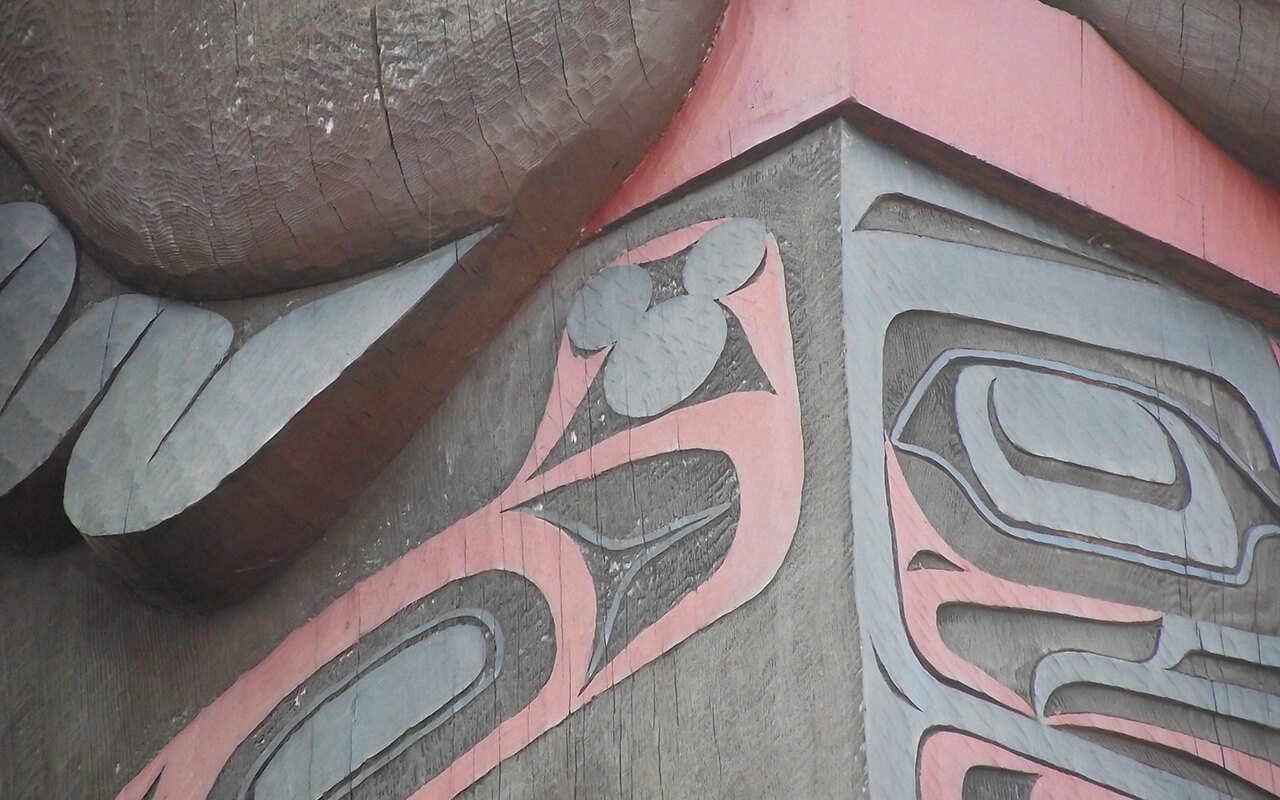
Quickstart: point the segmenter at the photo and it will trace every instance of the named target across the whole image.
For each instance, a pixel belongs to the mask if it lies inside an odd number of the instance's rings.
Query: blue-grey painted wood
[[[683,282],[688,293],[713,298],[720,298],[734,291],[746,283],[760,267],[765,257],[765,225],[758,220],[747,218],[735,218],[716,227],[702,236],[689,252],[683,271]]]
[[[73,448],[66,475],[65,509],[70,519],[85,536],[94,537],[141,529],[129,519],[137,516],[131,498],[151,477],[156,452],[224,357],[232,343],[232,325],[219,315],[180,302],[165,306],[118,375]],[[198,463],[181,468],[200,469]]]
[[[1168,437],[1157,421],[1133,396],[1063,376],[1021,369],[996,369],[991,384],[991,399],[999,426],[1012,444],[1032,455],[1109,473],[1167,485],[1177,478],[1177,468],[1171,456]]]
[[[607,402],[616,412],[633,417],[648,417],[662,412],[690,396],[710,375],[726,343],[728,329],[724,311],[715,301],[705,297],[684,295],[661,303],[646,313],[639,324],[621,338],[610,355],[604,370],[604,389]]]
[[[43,345],[59,319],[70,297],[76,274],[75,250],[70,234],[58,223],[33,209],[33,204],[22,203],[0,206],[0,273],[0,358],[0,404],[6,402],[20,381],[32,359]]]
[[[488,650],[484,632],[478,625],[459,624],[436,632],[396,652],[316,707],[275,749],[252,785],[252,800],[320,800],[361,771],[361,766],[415,727],[422,724],[461,696],[482,675]]]
[[[617,342],[621,336],[639,324],[650,304],[653,292],[652,281],[647,270],[636,265],[620,265],[607,268],[589,281],[575,297],[570,307],[566,323],[566,329],[571,342],[580,349],[592,351],[601,349]]]
[[[67,508],[85,536],[105,536],[144,531],[174,517],[219,488],[232,474],[243,467],[318,395],[329,387],[430,291],[435,284],[483,234],[478,235],[296,309],[264,329],[245,344],[204,384],[202,375],[198,396],[183,398],[179,418],[153,417],[129,401],[154,385],[174,384],[167,371],[154,375],[148,370],[124,370],[75,448],[68,476]],[[115,480],[115,490],[102,495],[86,485],[84,465],[106,460],[135,465],[130,482]],[[98,439],[110,432],[146,428],[147,435],[129,439],[138,446]],[[158,347],[187,351],[195,343],[181,334],[169,334],[174,337]],[[196,339],[203,344],[208,334],[202,330]],[[93,481],[99,487],[109,478],[103,476]]]

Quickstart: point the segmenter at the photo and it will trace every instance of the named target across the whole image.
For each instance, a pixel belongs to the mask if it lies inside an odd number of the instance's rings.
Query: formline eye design
[[[889,435],[897,448],[932,461],[957,483],[990,524],[1019,539],[1092,553],[1236,586],[1248,582],[1258,542],[1280,534],[1280,499],[1209,425],[1176,399],[1134,381],[1050,360],[989,351],[954,349],[936,359],[912,391]],[[951,403],[961,450],[947,455],[913,437],[912,431],[937,403]],[[1271,512],[1264,520],[1241,525],[1233,511],[1214,460]]]
[[[907,634],[922,665],[942,683],[1002,707],[1016,716],[1128,753],[1146,742],[1193,771],[1208,763],[1241,791],[1280,791],[1280,773],[1265,749],[1280,716],[1275,676],[1280,674],[1280,636],[1244,630],[1169,609],[1100,599],[1091,592],[1048,588],[1016,579],[1017,557],[974,563],[947,540],[957,532],[936,527],[917,498],[922,476],[939,470],[991,530],[1038,548],[1055,548],[1171,575],[1193,592],[1197,583],[1223,593],[1249,590],[1260,545],[1280,531],[1277,499],[1263,468],[1251,463],[1178,396],[1133,380],[1056,360],[974,348],[950,348],[934,359],[909,391],[885,438],[885,459],[896,565]],[[1020,781],[1040,792],[1063,791],[1075,796],[1113,799],[1122,795],[967,734],[936,728],[921,736],[919,785],[926,796],[953,796],[981,776],[985,792],[1013,792]],[[1003,628],[1010,650],[997,654],[976,648],[972,642]],[[908,480],[903,459],[919,459],[927,472]],[[1214,396],[1223,415],[1231,395],[1219,389]],[[1017,740],[1012,720],[995,725]],[[1024,651],[1021,641],[1034,635],[1041,643]]]
[[[625,253],[601,282],[589,282],[578,296],[613,298],[618,314],[586,318],[571,309],[542,415],[522,466],[500,495],[363,581],[289,636],[174,738],[119,796],[119,800],[268,800],[341,797],[428,800],[452,797],[601,693],[762,591],[780,567],[796,530],[804,471],[798,395],[781,260],[776,240],[756,221],[715,220],[675,231]],[[716,300],[700,296],[726,324],[727,343],[704,380],[666,410],[640,418],[611,408],[607,363],[628,336],[595,350],[577,344],[608,341],[611,321],[655,319],[629,291],[644,284],[639,276],[685,257],[685,288],[721,292]],[[677,358],[688,329],[674,326],[662,351]],[[736,252],[731,270],[713,269],[720,247]]]

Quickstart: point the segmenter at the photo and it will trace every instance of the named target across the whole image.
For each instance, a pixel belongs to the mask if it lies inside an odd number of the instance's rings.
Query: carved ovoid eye
[[[448,707],[460,708],[492,682],[501,659],[501,640],[489,615],[479,611],[433,621],[343,683],[321,696],[301,718],[277,737],[241,796],[255,800],[321,800],[351,788],[444,720]],[[484,669],[491,660],[488,652],[495,641],[499,652],[488,675]]]
[[[234,749],[209,793],[210,800],[333,800],[337,798],[406,798],[492,731],[505,719],[528,704],[546,684],[557,654],[551,610],[536,587],[511,571],[489,570],[454,582],[409,605],[309,675]]]
[[[736,219],[721,224],[704,235],[688,253],[682,271],[683,293],[649,308],[654,286],[647,270],[633,265],[613,266],[600,273],[580,291],[569,311],[567,331],[574,346],[590,352],[614,345],[604,369],[604,390],[609,406],[617,413],[632,417],[652,417],[688,398],[711,374],[725,347],[729,331],[724,309],[715,301],[739,289],[759,270],[765,255],[765,228],[758,220]]]
[[[1171,397],[1132,381],[1055,362],[1004,354],[957,350],[942,354],[909,397],[893,430],[893,440],[902,450],[926,457],[949,473],[991,524],[1011,536],[1104,555],[1212,580],[1235,583],[1247,580],[1257,540],[1277,534],[1275,497],[1213,430]],[[1239,520],[1227,492],[1245,493],[1263,510]],[[949,447],[929,429],[954,423],[954,447]]]

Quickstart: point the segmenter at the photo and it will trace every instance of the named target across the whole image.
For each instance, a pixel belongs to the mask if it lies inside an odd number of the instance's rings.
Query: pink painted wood
[[[1022,697],[980,668],[957,655],[947,646],[938,627],[938,612],[942,606],[955,603],[991,608],[1019,609],[1074,618],[1123,623],[1147,623],[1162,620],[1160,612],[1014,582],[984,572],[958,554],[943,539],[928,520],[911,491],[894,450],[886,437],[885,449],[889,500],[906,627],[921,657],[944,678],[964,684],[996,702],[1029,717],[1036,717],[1032,708]],[[908,569],[915,556],[928,552],[948,561],[958,569]]]
[[[444,530],[355,587],[281,642],[273,652],[238,680],[159,753],[118,796],[117,800],[141,800],[159,776],[156,799],[197,800],[206,797],[230,755],[273,709],[321,667],[410,604],[460,578],[491,570],[512,570],[533,582],[549,602],[556,633],[557,658],[550,679],[534,700],[415,793],[410,800],[440,800],[453,797],[597,695],[759,593],[773,579],[791,543],[798,521],[804,469],[798,395],[782,265],[776,240],[768,236],[764,269],[756,281],[721,301],[735,313],[774,391],[737,392],[675,411],[608,439],[536,476],[535,471],[563,433],[608,353],[579,358],[563,335],[548,403],[526,460],[512,484],[492,503]],[[595,635],[596,597],[590,572],[576,542],[556,526],[513,509],[547,491],[644,457],[687,449],[705,449],[726,453],[738,472],[741,510],[736,535],[720,567],[706,581],[632,641],[585,686]],[[621,256],[624,264],[666,257],[686,247],[721,220],[678,231]]]
[[[647,159],[598,213],[589,229],[594,231],[634,209],[663,196],[739,154],[836,107],[846,105],[865,108],[1165,244],[1206,261],[1269,292],[1280,293],[1280,195],[1217,148],[1184,119],[1085,23],[1033,0],[733,0],[710,57],[684,107]]]
[[[990,742],[955,731],[940,731],[927,736],[920,755],[920,797],[926,800],[961,800],[965,774],[974,767],[991,767],[1036,776],[1029,800],[1127,800],[1128,796],[1031,760]]]
[[[1090,728],[1114,733],[1142,742],[1149,742],[1168,749],[1180,751],[1207,762],[1273,794],[1280,794],[1280,766],[1217,743],[1150,724],[1098,713],[1068,713],[1051,716],[1046,720],[1054,726]]]

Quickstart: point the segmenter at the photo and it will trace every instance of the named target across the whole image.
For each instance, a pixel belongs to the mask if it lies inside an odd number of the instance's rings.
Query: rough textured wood
[[[13,0],[0,9],[0,141],[11,147],[74,229],[100,250],[120,276],[151,291],[189,296],[239,296],[351,275],[425,251],[433,244],[517,212],[535,169],[553,163],[569,168],[563,153],[591,138],[591,158],[576,160],[574,189],[595,204],[620,184],[680,103],[702,61],[725,0],[561,0],[416,0],[316,2],[312,0],[201,0],[185,3]],[[549,222],[576,232],[589,212],[570,202]]]
[[[1280,187],[1280,103],[1272,102],[1280,82],[1280,4],[1269,0],[1043,0],[1049,4],[1082,18],[1097,29],[1159,92],[1226,151],[1273,184]]]
[[[901,0],[892,4],[875,0],[755,0],[732,3],[706,66],[680,113],[638,170],[592,221],[602,227],[780,137],[791,135],[836,108],[874,135],[1031,213],[1055,220],[1072,233],[1148,264],[1201,293],[1275,326],[1280,324],[1275,295],[1280,292],[1280,193],[1209,141],[1088,25],[1048,6],[1026,0]]]
[[[531,172],[512,212],[501,224],[382,275],[260,298],[194,306],[171,302],[159,330],[144,338],[147,355],[132,362],[71,462],[65,505],[99,552],[138,589],[158,601],[207,608],[236,600],[262,584],[323,533],[419,427],[495,331],[556,260],[578,240],[578,230],[563,223],[590,214],[596,200],[577,186],[601,152],[600,135],[591,132],[562,147],[553,160]],[[9,498],[25,515],[56,496],[66,452],[55,452],[34,483]],[[434,281],[401,284],[394,308],[377,297],[379,287],[424,269]],[[461,258],[441,275],[430,270],[440,257]],[[231,346],[243,344],[243,348],[206,384]],[[101,286],[94,276],[87,294],[119,292],[119,286]],[[200,365],[178,366],[198,352],[205,354]],[[64,518],[55,504],[46,511],[57,524]],[[18,297],[10,281],[5,296]]]
[[[849,130],[842,193],[852,501],[856,511],[855,580],[865,656],[875,654],[877,673],[866,673],[869,780],[874,796],[982,799],[1019,796],[1018,773],[1033,778],[1030,797],[1272,798],[1280,787],[1280,698],[1273,693],[1280,660],[1280,607],[1274,593],[1280,566],[1280,378],[1271,337],[1255,325],[1185,293],[1145,269],[1001,204]]]
[[[778,241],[794,335],[805,447],[799,527],[775,580],[753,599],[697,634],[666,637],[670,650],[624,679],[625,652],[609,668],[619,682],[519,753],[509,757],[466,793],[471,798],[553,798],[580,797],[860,796],[861,752],[857,628],[852,609],[846,438],[843,432],[840,352],[835,137],[829,132],[597,241],[571,255],[502,331],[425,426],[339,523],[277,580],[233,608],[198,616],[169,613],[136,601],[81,546],[44,560],[0,556],[0,648],[6,655],[0,683],[0,791],[6,798],[113,797],[210,703],[296,631],[341,597],[366,630],[404,594],[403,580],[418,572],[453,577],[490,559],[503,559],[508,570],[535,565],[556,581],[577,558],[578,543],[561,551],[559,563],[534,541],[551,527],[522,511],[504,513],[507,542],[529,535],[528,547],[462,550],[438,541],[455,522],[492,503],[521,473],[549,394],[566,314],[585,281],[626,250],[695,222],[737,216],[761,219]],[[471,716],[387,771],[383,797],[396,797],[471,746],[471,736],[526,704],[516,685],[539,685],[548,626],[526,625],[541,602],[532,589],[489,582],[451,600],[439,596],[370,634],[353,651],[325,654],[299,634],[294,645],[307,664],[328,665],[303,686],[302,707],[443,608],[481,603],[508,614],[516,631],[497,690],[458,711]],[[698,577],[693,559],[717,553],[687,539],[634,581],[613,636],[630,645],[628,624],[643,628]],[[606,522],[629,522],[632,503],[651,524],[670,509],[665,479],[648,484],[649,471],[624,467],[600,507]],[[739,388],[730,338],[715,394],[691,397],[681,409],[680,444],[699,405],[749,395],[779,397],[754,384]],[[736,448],[770,440],[777,425],[756,431],[757,415],[741,414],[719,433]],[[257,757],[296,710],[291,693],[277,715],[237,756]],[[449,561],[423,558],[413,570],[388,569],[397,558],[424,545],[427,553],[448,550]],[[572,662],[587,667],[593,629],[578,628]],[[590,515],[592,491],[574,487],[563,500]],[[593,606],[590,586],[573,601],[579,621]],[[351,591],[360,580],[389,572],[377,590]],[[698,592],[693,607],[711,614],[713,592]],[[582,457],[559,473],[582,478]],[[560,444],[549,442],[550,460],[562,459]],[[599,437],[628,440],[608,427]],[[562,717],[571,701],[548,709]],[[794,472],[778,476],[790,486],[799,475]],[[661,276],[680,273],[648,263]],[[470,778],[465,762],[454,773]]]

